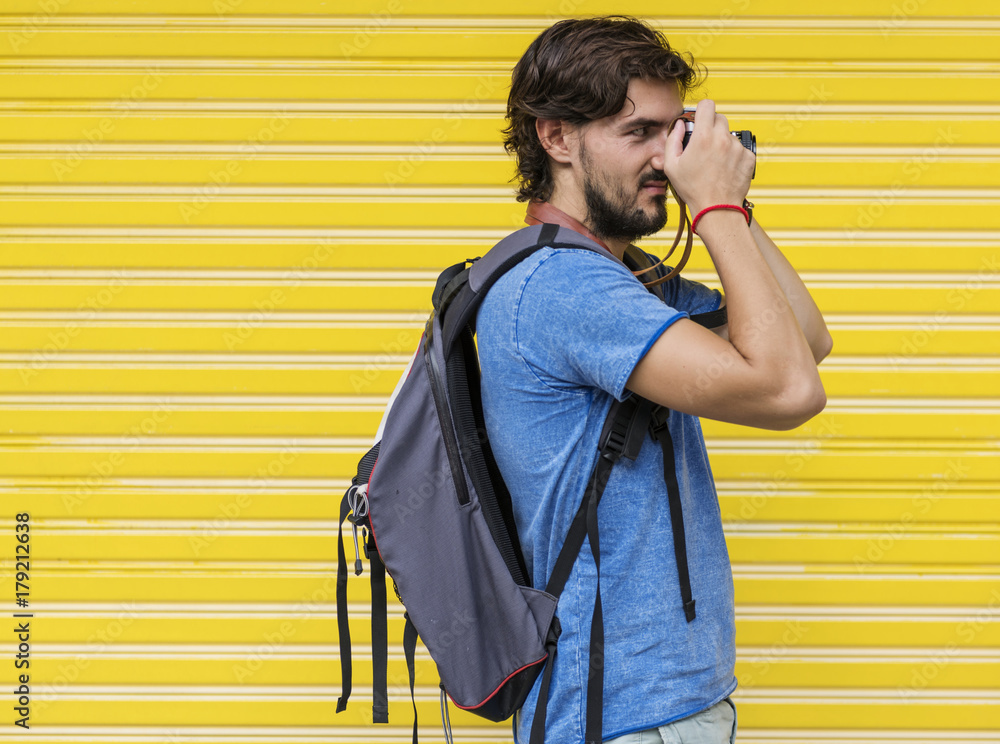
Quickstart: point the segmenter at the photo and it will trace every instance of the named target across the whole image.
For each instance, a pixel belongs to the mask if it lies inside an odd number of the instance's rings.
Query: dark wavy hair
[[[618,113],[625,105],[629,81],[633,78],[677,80],[681,99],[700,82],[700,70],[689,55],[683,55],[672,49],[664,36],[640,20],[625,16],[607,16],[594,18],[562,20],[547,29],[535,39],[514,68],[506,115],[508,126],[503,130],[505,150],[516,157],[518,186],[517,201],[546,200],[551,196],[552,178],[546,152],[539,141],[535,126],[537,118],[556,119],[579,125]]]

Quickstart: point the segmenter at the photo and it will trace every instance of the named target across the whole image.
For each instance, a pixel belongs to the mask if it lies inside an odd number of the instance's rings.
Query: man
[[[719,508],[698,417],[772,429],[793,429],[824,409],[825,396],[816,367],[832,346],[822,318],[799,277],[756,222],[737,210],[747,194],[755,161],[708,99],[698,104],[691,142],[683,148],[682,99],[696,81],[695,69],[657,33],[634,19],[613,17],[559,22],[538,36],[514,69],[508,107],[507,149],[517,157],[521,201],[529,201],[528,223],[553,222],[576,230],[607,247],[608,256],[580,249],[542,249],[507,273],[490,291],[479,312],[477,329],[487,427],[496,458],[514,499],[515,519],[533,586],[544,588],[597,458],[597,440],[612,401],[635,393],[668,408],[696,616],[689,622],[681,605],[661,447],[648,435],[635,462],[621,459],[612,472],[599,507],[601,578],[605,640],[603,660],[589,659],[589,633],[598,572],[588,549],[581,550],[556,610],[562,626],[547,708],[546,742],[584,742],[589,664],[604,663],[603,739],[617,742],[728,742],[735,739],[735,709],[728,698],[736,687],[732,577]],[[661,302],[620,261],[630,243],[665,226],[667,183],[698,218],[696,228],[717,268],[725,295],[729,325],[713,333],[688,317],[720,308],[721,294],[677,276],[665,283]],[[518,742],[526,744],[539,688],[538,682],[514,724]]]

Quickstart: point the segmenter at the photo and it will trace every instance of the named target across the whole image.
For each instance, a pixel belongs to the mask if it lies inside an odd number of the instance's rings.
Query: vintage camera
[[[731,134],[739,139],[742,145],[756,155],[756,136],[749,130],[732,131]],[[686,147],[693,131],[695,108],[685,108],[681,117],[685,122],[685,133],[681,147]],[[751,177],[755,176],[755,169]]]

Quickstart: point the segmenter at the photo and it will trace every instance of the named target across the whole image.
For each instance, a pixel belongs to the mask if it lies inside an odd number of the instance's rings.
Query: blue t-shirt
[[[517,528],[533,585],[544,589],[596,461],[598,438],[613,398],[627,397],[625,385],[637,363],[667,328],[686,315],[718,309],[720,293],[679,277],[664,284],[664,302],[649,292],[626,268],[608,256],[580,249],[544,248],[514,267],[490,290],[479,311],[476,323],[486,425],[497,462],[511,493]],[[605,739],[660,725],[700,712],[734,691],[735,631],[732,576],[715,489],[698,418],[671,410],[669,421],[683,510],[691,584],[698,617],[688,624],[682,608],[660,445],[648,436],[635,462],[622,458],[614,467],[598,510],[601,539],[601,582],[605,635],[603,735]],[[585,729],[590,627],[596,584],[596,567],[586,541],[558,603],[557,613],[562,627],[547,712],[547,741],[583,742]],[[516,740],[527,743],[541,676],[515,722]]]

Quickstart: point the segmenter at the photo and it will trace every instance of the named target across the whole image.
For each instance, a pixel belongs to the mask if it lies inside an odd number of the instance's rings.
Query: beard
[[[667,222],[666,194],[655,196],[653,212],[649,213],[639,206],[642,185],[652,181],[666,181],[666,176],[661,172],[651,171],[642,175],[632,190],[621,183],[610,183],[605,174],[595,172],[584,150],[582,159],[585,167],[584,196],[587,209],[587,225],[596,236],[605,240],[619,240],[632,243],[643,237],[659,232]]]

